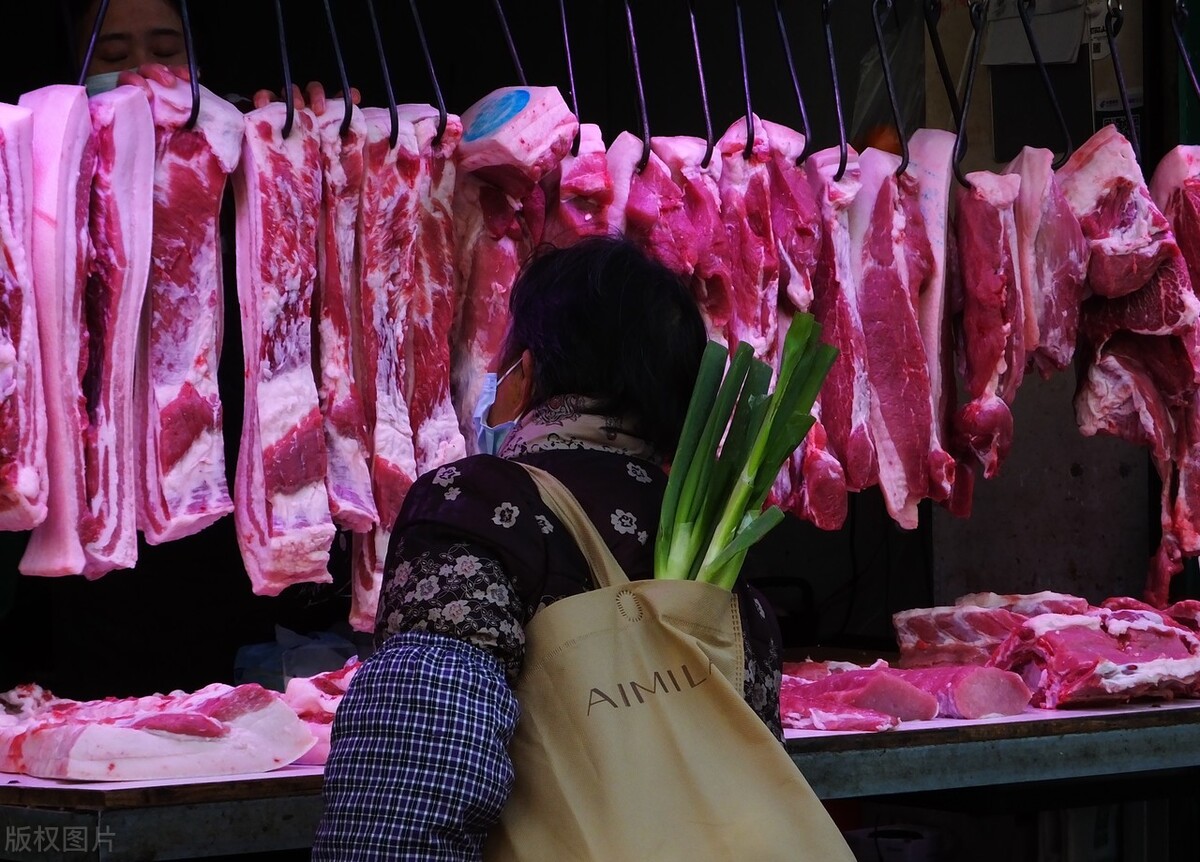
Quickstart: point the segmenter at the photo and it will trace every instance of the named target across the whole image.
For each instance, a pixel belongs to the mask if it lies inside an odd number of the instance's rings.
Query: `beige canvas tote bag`
[[[776,738],[743,699],[743,633],[732,593],[700,581],[629,580],[571,493],[546,472],[524,465],[533,477],[545,502],[566,525],[587,559],[598,589],[557,601],[535,615],[526,628],[526,658],[516,691],[522,713],[510,748],[516,772],[514,790],[485,848],[485,862],[654,862],[853,862],[854,857],[835,824]]]

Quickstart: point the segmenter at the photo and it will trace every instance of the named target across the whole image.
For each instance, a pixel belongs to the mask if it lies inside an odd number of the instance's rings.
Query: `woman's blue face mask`
[[[476,434],[477,452],[484,454],[497,455],[506,437],[516,425],[515,419],[491,427],[486,420],[495,401],[498,385],[522,363],[519,359],[501,375],[490,372],[485,375],[482,390],[473,414],[473,424]]]

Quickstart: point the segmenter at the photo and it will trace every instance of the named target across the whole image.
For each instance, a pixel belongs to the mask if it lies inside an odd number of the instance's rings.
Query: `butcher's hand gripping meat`
[[[323,184],[318,243],[318,277],[316,287],[318,326],[316,330],[320,372],[318,386],[328,457],[326,482],[332,519],[342,529],[364,533],[379,520],[371,488],[366,419],[353,355],[357,329],[352,326],[359,268],[357,226],[362,195],[366,125],[362,112],[352,105],[350,123],[345,123],[345,104],[331,101],[318,119]]]
[[[33,191],[32,110],[0,103],[0,521],[0,530],[29,530],[45,520],[48,483],[46,459],[46,410],[42,379],[42,365],[32,273]]]
[[[321,197],[320,155],[315,119],[308,110],[295,111],[289,136],[282,136],[287,110],[282,103],[273,103],[245,115],[246,132],[241,163],[236,175],[238,289],[241,311],[246,380],[244,416],[235,487],[235,517],[242,556],[256,595],[275,595],[293,583],[331,581],[327,567],[334,531],[325,484],[327,456],[312,362],[312,301],[316,270],[317,220]]]
[[[88,361],[83,383],[89,422],[84,438],[86,500],[91,518],[84,536],[85,576],[96,577],[112,570],[135,566],[137,555],[137,442],[134,377],[141,319],[151,257],[155,132],[150,106],[143,89],[124,86],[91,98],[90,107],[97,160],[91,196],[90,229],[93,256],[85,293],[85,316],[88,332]]]
[[[88,423],[81,381],[87,358],[83,301],[90,247],[88,232],[89,195],[95,162],[87,97],[83,87],[53,85],[22,95],[19,105],[33,111],[31,150],[33,184],[32,275],[37,314],[47,425],[46,452],[49,483],[46,518],[33,530],[18,569],[26,575],[58,576],[82,573],[85,563],[82,540],[90,516],[86,508],[82,437]]]
[[[148,543],[157,544],[195,534],[234,509],[226,481],[224,433],[217,375],[225,306],[218,217],[227,180],[240,161],[244,124],[240,110],[201,86],[199,116],[190,129],[191,89],[178,85],[168,87],[148,79],[156,133],[156,151],[152,257],[136,377],[141,473],[137,519]]]

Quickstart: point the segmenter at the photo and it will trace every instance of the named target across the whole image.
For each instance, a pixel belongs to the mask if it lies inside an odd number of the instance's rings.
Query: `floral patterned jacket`
[[[472,456],[424,475],[410,490],[398,520],[387,559],[376,627],[377,645],[400,632],[426,632],[462,640],[487,652],[500,663],[510,684],[518,677],[524,653],[524,626],[536,611],[558,599],[590,589],[587,564],[564,527],[543,503],[533,482],[520,466],[503,458]],[[600,447],[567,438],[513,453],[510,458],[547,470],[564,483],[578,499],[630,579],[652,578],[654,537],[666,481],[662,467],[611,447]],[[746,642],[746,700],[782,741],[779,711],[780,641],[778,626],[765,598],[743,583],[737,587]]]

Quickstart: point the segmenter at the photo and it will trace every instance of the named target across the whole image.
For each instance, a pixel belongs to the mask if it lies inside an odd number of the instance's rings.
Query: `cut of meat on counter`
[[[293,763],[315,744],[311,731],[279,694],[249,683],[237,687],[214,683],[196,692],[82,702],[59,699],[37,686],[22,686],[0,696],[0,772],[21,773],[42,778],[87,781],[156,780],[266,772]]]
[[[95,158],[87,96],[84,87],[53,85],[22,95],[19,105],[33,112],[32,163],[33,190],[32,271],[37,310],[47,422],[46,452],[49,482],[46,519],[33,530],[18,569],[26,575],[56,576],[82,573],[85,563],[82,538],[90,518],[86,503],[82,433],[88,424],[81,382],[86,365],[86,333],[83,308],[89,249],[88,208]]]
[[[98,156],[90,199],[90,237],[93,250],[83,304],[87,331],[87,366],[82,386],[89,420],[84,435],[85,500],[89,511],[88,528],[83,532],[84,576],[93,577],[135,565],[137,557],[136,450],[139,429],[135,420],[134,375],[139,329],[151,259],[155,136],[151,110],[145,93],[139,87],[123,86],[89,99],[94,145]]]
[[[1006,638],[1027,619],[1004,608],[991,608],[972,605],[954,605],[906,610],[893,614],[893,624],[900,653],[899,665],[903,667],[920,667],[959,663],[983,664]]]
[[[351,680],[361,665],[357,658],[351,658],[341,669],[317,674],[311,677],[297,677],[288,681],[283,699],[306,725],[316,739],[314,745],[294,762],[305,765],[321,765],[327,761],[330,748],[330,732],[336,711],[349,686]]]
[[[245,404],[234,495],[238,542],[255,594],[275,595],[293,583],[332,581],[327,569],[334,530],[325,483],[327,456],[312,362],[312,302],[316,273],[317,217],[322,199],[319,144],[314,115],[306,109],[294,111],[288,136],[282,135],[289,111],[282,103],[273,103],[246,114],[242,159],[233,179],[237,212],[237,264],[245,375]]]
[[[31,109],[0,103],[0,507],[0,530],[29,530],[46,518],[47,475],[46,456],[46,417],[36,305],[32,280],[33,182],[32,133],[33,116]]]
[[[881,660],[866,668],[843,662],[814,662],[784,663],[781,693],[781,713],[785,727],[797,729],[846,730],[884,730],[906,721],[940,718],[959,719],[977,719],[1021,714],[1030,703],[1031,693],[1019,675],[996,668],[973,665],[946,665],[932,668],[908,669],[893,668]],[[880,714],[893,720],[885,725],[878,720]],[[882,726],[869,727],[876,721]]]
[[[200,109],[195,125],[188,129],[192,101],[187,87],[166,87],[150,79],[157,148],[154,175],[153,246],[144,322],[139,347],[137,382],[138,424],[142,433],[138,521],[147,543],[158,544],[195,534],[234,510],[226,479],[224,435],[237,431],[223,428],[217,373],[224,312],[224,288],[218,230],[220,207],[227,180],[240,161],[244,119],[237,108],[201,86]]]
[[[1034,706],[1052,708],[1127,702],[1134,699],[1167,699],[1200,696],[1200,640],[1192,634],[1149,618],[1141,611],[1100,610],[1084,615],[1045,614],[1030,618],[997,649],[989,664],[1019,673],[1032,690]]]

